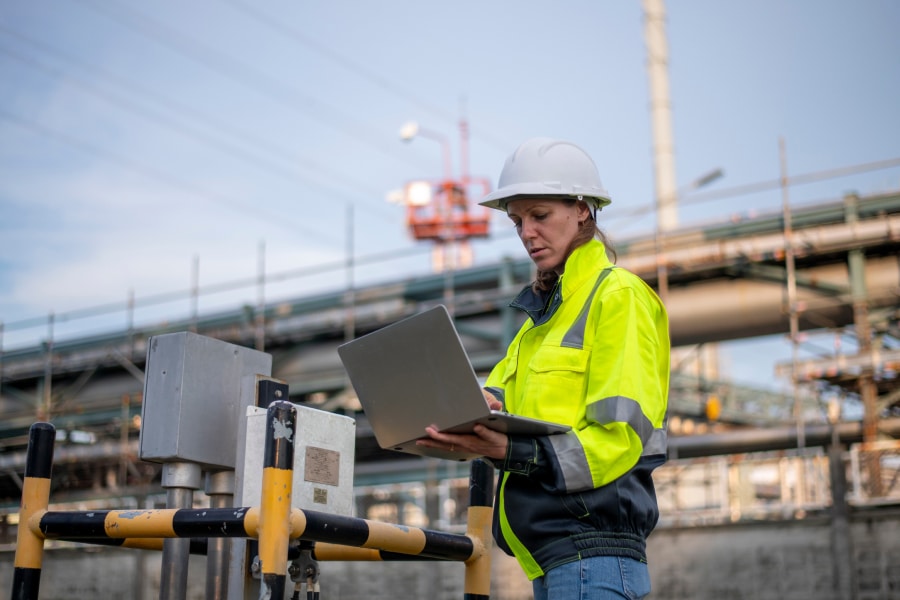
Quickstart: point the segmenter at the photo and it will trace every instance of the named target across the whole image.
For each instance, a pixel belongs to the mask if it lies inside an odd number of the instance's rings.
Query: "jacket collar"
[[[588,281],[593,281],[599,271],[613,265],[607,256],[604,244],[597,239],[593,239],[575,249],[567,258],[564,273],[551,291],[535,292],[530,285],[526,286],[508,306],[522,310],[531,318],[535,325],[542,324],[551,318],[565,298],[569,297]]]

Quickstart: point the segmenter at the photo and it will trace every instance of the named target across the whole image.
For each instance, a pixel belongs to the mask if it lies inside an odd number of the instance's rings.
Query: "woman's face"
[[[572,243],[579,231],[580,225],[589,215],[589,210],[585,203],[581,202],[570,203],[554,199],[532,198],[511,200],[507,205],[507,214],[515,225],[518,235],[529,255],[540,271],[555,271],[561,275],[565,265],[565,261],[572,249]]]

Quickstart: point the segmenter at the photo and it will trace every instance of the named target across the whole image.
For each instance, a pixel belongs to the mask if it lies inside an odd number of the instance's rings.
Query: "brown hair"
[[[602,242],[611,261],[615,263],[617,259],[617,255],[608,236],[599,228],[594,218],[594,212],[589,209],[589,216],[580,224],[580,228],[573,240],[568,254],[596,237]],[[559,278],[558,274],[554,271],[538,271],[531,288],[537,293],[552,290]],[[573,199],[562,200],[570,205],[578,201]]]

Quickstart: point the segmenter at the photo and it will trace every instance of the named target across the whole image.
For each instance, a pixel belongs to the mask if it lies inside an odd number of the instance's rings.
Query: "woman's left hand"
[[[463,452],[495,459],[502,459],[506,457],[509,440],[507,435],[479,424],[474,426],[474,434],[462,434],[442,433],[434,426],[425,427],[428,437],[417,441],[417,445],[456,452]]]

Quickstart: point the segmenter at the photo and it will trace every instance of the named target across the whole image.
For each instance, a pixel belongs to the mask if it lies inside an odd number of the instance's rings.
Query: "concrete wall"
[[[39,596],[41,600],[109,599],[122,600],[155,600],[159,597],[161,552],[125,549],[97,546],[79,546],[75,548],[55,548],[45,550],[43,561]],[[188,594],[189,600],[203,600],[205,591],[205,557],[192,555],[189,570],[193,581]],[[14,554],[6,551],[0,558],[0,597],[9,597],[12,584]]]
[[[657,530],[651,538],[648,549],[653,583],[652,599],[661,600],[745,600],[887,600],[900,598],[900,511],[897,507],[853,514],[849,523],[850,549],[844,556],[834,551],[833,530],[828,519],[817,517],[799,520]],[[40,597],[44,600],[70,600],[77,598],[154,600],[159,597],[160,553],[99,547],[74,549],[49,549],[45,554]],[[462,600],[464,569],[462,564],[430,562],[350,563],[321,563],[321,597],[325,600],[370,600],[374,598],[446,600]],[[513,560],[495,551],[491,597],[496,600],[530,600],[532,588]],[[192,556],[188,600],[201,600],[205,594],[205,558]],[[13,552],[0,554],[0,595],[11,589]]]
[[[849,525],[851,550],[844,553],[834,552],[833,533],[829,520],[816,518],[792,521],[776,521],[750,524],[661,530],[652,535],[649,553],[655,598],[671,600],[726,598],[730,600],[748,599],[811,600],[884,600],[900,598],[900,511],[883,512],[854,517]]]

